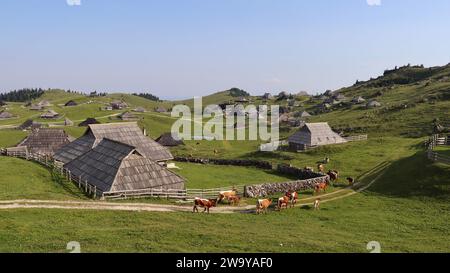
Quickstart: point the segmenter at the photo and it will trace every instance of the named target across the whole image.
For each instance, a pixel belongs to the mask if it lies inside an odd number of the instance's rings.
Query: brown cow
[[[315,185],[315,193],[318,194],[320,193],[320,191],[326,192],[326,190],[328,186],[329,185],[325,182],[322,182]]]
[[[287,197],[289,197],[290,203],[290,207],[293,208],[297,202],[299,196],[297,192],[294,192],[288,191],[286,194]]]
[[[268,207],[272,204],[272,200],[270,199],[259,199],[258,201],[257,199],[256,209],[256,213],[259,214],[262,212],[267,213],[267,211]]]
[[[218,198],[217,199],[217,203],[219,203],[225,199],[228,199],[230,197],[235,196],[237,195],[237,191],[235,190],[232,190],[228,191],[223,191],[219,192]]]
[[[282,196],[284,197],[280,197],[278,200],[277,206],[278,210],[282,211],[281,210],[283,209],[283,205],[287,210],[290,198],[287,196]]]
[[[198,206],[203,207],[205,212],[209,213],[209,209],[216,206],[216,200],[214,199],[207,199],[195,198],[194,202],[193,213],[195,212],[199,212],[198,210]]]
[[[337,182],[337,181],[339,177],[339,172],[335,170],[329,170],[327,174],[330,178],[331,181],[336,182]]]
[[[346,179],[351,187],[352,186],[354,185],[354,180],[355,182],[354,178],[350,177],[349,177]]]
[[[324,170],[325,168],[323,164],[318,164],[317,168],[318,166],[318,170],[320,173],[324,173]]]
[[[240,197],[236,195],[237,196],[229,196],[227,199],[229,203],[236,206],[239,205],[240,201]]]

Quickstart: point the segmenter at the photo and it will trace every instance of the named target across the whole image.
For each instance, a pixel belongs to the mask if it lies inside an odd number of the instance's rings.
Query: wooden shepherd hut
[[[168,132],[170,133],[166,133],[162,134],[159,138],[158,137],[155,141],[162,145],[162,146],[171,147],[182,145],[184,145],[184,142],[176,137],[175,139],[172,135],[172,133]]]
[[[289,145],[290,149],[295,150],[306,150],[312,147],[335,144],[348,142],[332,130],[328,123],[324,122],[322,123],[307,123],[298,131],[288,138]]]
[[[121,120],[127,121],[134,120],[138,119],[138,117],[134,114],[130,112],[127,112],[123,113],[119,116]]]
[[[41,126],[41,124],[30,119],[28,119],[17,128],[20,130],[37,129],[39,129]]]
[[[81,178],[82,181],[86,181],[97,189],[97,192],[109,194],[113,194],[119,192],[134,190],[161,189],[169,189],[184,190],[184,179],[166,168],[161,166],[157,163],[141,155],[136,147],[105,138],[103,138],[94,148],[83,154],[63,166],[73,175]]]
[[[100,122],[99,122],[94,118],[88,118],[84,121],[82,122],[77,126],[82,127],[86,127],[91,124],[100,124]]]
[[[8,119],[13,117],[14,116],[10,113],[5,111],[1,111],[0,114],[0,119]]]
[[[32,131],[30,135],[17,146],[20,147],[26,146],[29,153],[49,156],[53,156],[54,153],[63,146],[70,143],[69,137],[63,129],[49,128],[41,128]]]
[[[162,146],[153,140],[145,136],[137,124],[137,122],[124,122],[120,123],[98,124],[90,124],[88,129],[84,135],[73,142],[63,147],[57,151],[54,157],[58,162],[67,163],[94,148],[105,138],[127,144],[135,147],[138,153],[144,157],[156,162],[165,161],[173,159],[172,155],[168,149]]]
[[[40,117],[44,119],[55,119],[59,117],[59,114],[53,110],[48,110],[47,112],[43,113]]]
[[[77,106],[78,105],[75,101],[71,100],[69,101],[64,105],[67,107],[73,106]]]

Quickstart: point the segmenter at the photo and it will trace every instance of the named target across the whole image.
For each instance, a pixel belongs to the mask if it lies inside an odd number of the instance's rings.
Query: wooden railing
[[[450,156],[447,156],[435,151],[434,152],[435,147],[440,146],[446,146],[450,145],[450,136],[440,136],[436,134],[436,135],[431,136],[429,140],[426,142],[427,152],[427,157],[434,162],[444,163],[446,164],[450,164]]]

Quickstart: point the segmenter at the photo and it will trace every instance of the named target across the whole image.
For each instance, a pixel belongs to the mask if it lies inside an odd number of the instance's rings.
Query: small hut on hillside
[[[145,136],[137,124],[137,122],[123,122],[121,123],[97,124],[90,124],[88,129],[83,136],[71,143],[61,148],[55,155],[55,159],[60,162],[67,163],[93,148],[102,140],[106,138],[136,147],[137,152],[143,156],[156,162],[171,160],[173,157],[169,150],[153,140]]]
[[[137,108],[133,110],[136,112],[142,113],[146,112],[146,109],[142,107],[137,107]]]
[[[0,114],[0,119],[8,119],[14,117],[11,113],[5,111],[1,111]]]
[[[64,167],[70,171],[72,175],[79,177],[96,187],[100,194],[133,190],[160,189],[173,189],[184,190],[184,179],[166,168],[161,166],[157,163],[141,155],[136,147],[105,138],[97,144],[98,145],[79,157],[64,165]]]
[[[41,107],[47,107],[51,106],[51,104],[48,100],[44,100],[40,102],[37,104],[37,105]]]
[[[352,100],[352,102],[357,104],[362,103],[364,103],[366,100],[361,96],[357,96],[359,97],[354,97]]]
[[[184,142],[176,136],[175,139],[172,135],[172,133],[165,133],[155,140],[155,141],[162,145],[162,146],[171,147],[182,145],[184,145]]]
[[[37,111],[39,111],[43,109],[43,107],[38,105],[31,105],[30,108],[30,110]]]
[[[59,114],[53,110],[48,110],[47,112],[43,113],[40,117],[44,119],[55,119],[59,117]]]
[[[312,116],[312,115],[305,111],[304,111],[300,113],[299,117],[302,118],[307,118]]]
[[[64,105],[67,107],[73,106],[77,106],[78,105],[75,101],[71,100],[69,101]]]
[[[65,118],[64,125],[67,126],[73,126],[74,124],[75,123],[68,118]]]
[[[125,121],[129,121],[138,119],[138,117],[134,114],[130,112],[124,112],[126,113],[122,113],[119,117],[121,119]]]
[[[19,126],[18,127],[19,130],[26,130],[33,129],[31,130],[38,129],[41,127],[41,124],[30,119],[27,120]]]
[[[325,123],[307,123],[298,131],[288,138],[289,145],[290,149],[295,150],[306,150],[309,148],[319,146],[334,144],[343,143],[348,142],[332,130],[328,123],[324,122]]]
[[[381,107],[381,103],[380,103],[375,100],[373,100],[369,102],[366,106],[368,108],[374,108]]]
[[[84,121],[82,122],[77,126],[82,127],[86,127],[91,124],[99,124],[101,123],[94,118],[88,118]]]
[[[110,107],[111,105],[112,109],[116,110],[120,110],[128,107],[127,103],[126,103],[123,101],[113,101],[112,103],[111,101]]]
[[[161,106],[159,106],[155,108],[155,112],[161,113],[165,113],[168,112],[166,108]]]
[[[63,129],[49,128],[41,128],[32,131],[30,135],[17,146],[20,147],[27,147],[28,152],[35,154],[51,156],[59,149],[63,146],[70,143],[69,136],[65,133]]]

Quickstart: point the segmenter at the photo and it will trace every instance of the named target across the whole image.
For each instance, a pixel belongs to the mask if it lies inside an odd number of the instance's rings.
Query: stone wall
[[[174,161],[182,162],[186,162],[202,164],[228,165],[231,166],[249,166],[268,170],[272,169],[272,165],[270,162],[264,161],[253,160],[237,159],[208,159],[200,158],[180,157],[176,157],[175,156]]]
[[[244,191],[244,196],[246,197],[253,198],[264,197],[272,195],[278,193],[284,193],[288,191],[302,191],[314,188],[316,184],[324,182],[329,183],[329,176],[325,175],[323,176],[317,177],[304,180],[300,180],[281,183],[269,183],[257,185],[245,186]]]
[[[281,174],[288,175],[294,177],[299,180],[311,179],[312,178],[322,177],[323,175],[324,174],[317,173],[310,170],[296,168],[291,165],[285,164],[279,164],[277,167],[277,172]]]

